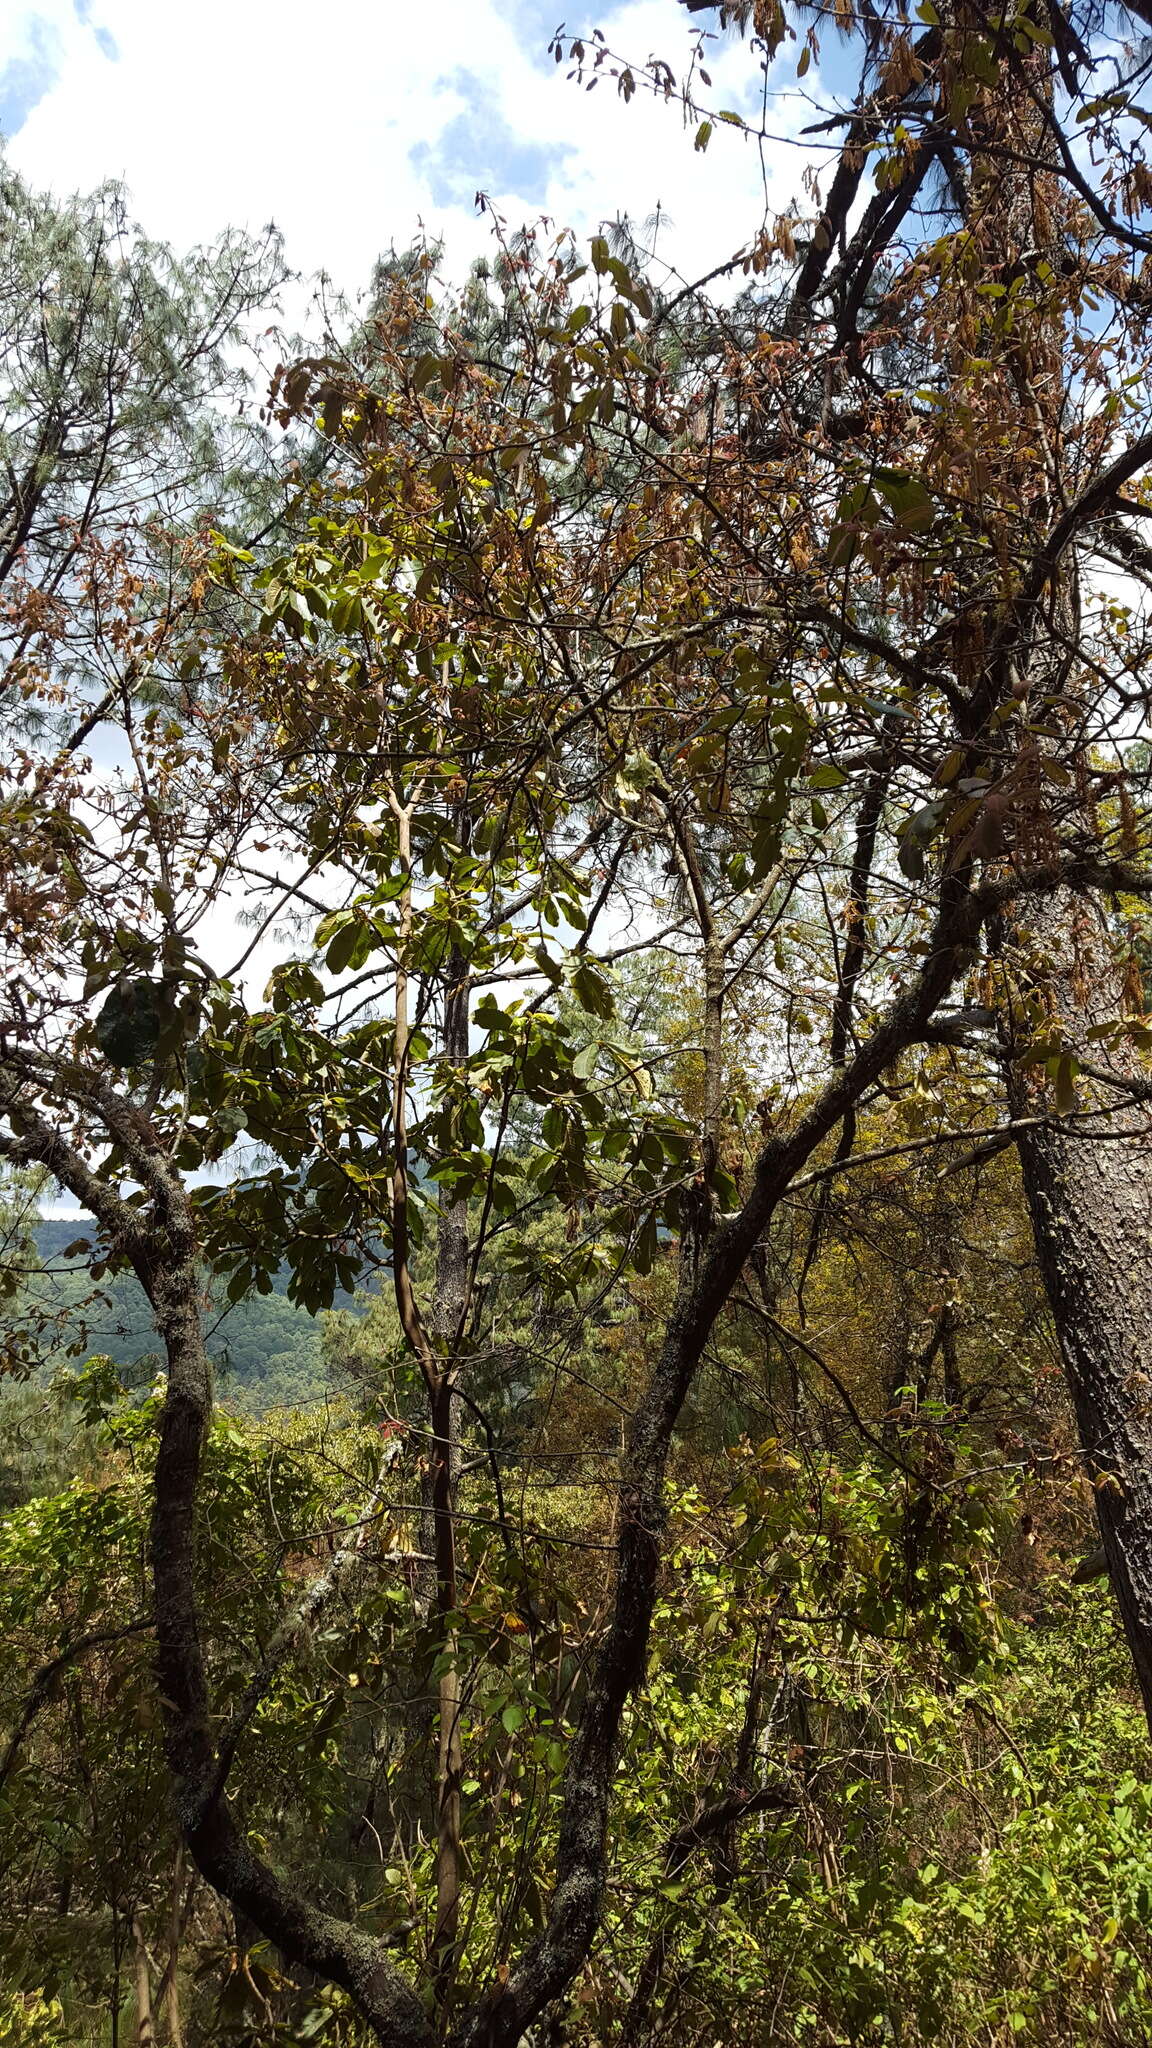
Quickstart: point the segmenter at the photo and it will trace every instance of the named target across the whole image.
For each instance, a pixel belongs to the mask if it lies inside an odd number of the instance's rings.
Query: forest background
[[[5,1337],[0,1428],[4,1891],[0,2041],[457,2043],[1140,2042],[1150,2031],[1147,1720],[1152,1712],[1152,1204],[1147,611],[1149,48],[1139,12],[921,5],[915,10],[668,9],[669,55],[557,31],[550,52],[567,90],[677,122],[698,177],[726,144],[762,159],[777,91],[819,93],[808,129],[819,165],[698,283],[669,276],[660,213],[580,239],[550,220],[515,231],[483,200],[490,250],[462,277],[427,239],[384,257],[360,306],[321,298],[311,341],[285,341],[280,238],[234,231],[183,258],[140,233],[116,187],[63,204],[3,170],[4,992],[0,1011]],[[751,84],[735,107],[713,89],[738,64]]]

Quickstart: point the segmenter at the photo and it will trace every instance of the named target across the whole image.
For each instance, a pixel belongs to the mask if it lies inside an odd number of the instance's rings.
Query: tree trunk
[[[1079,1108],[1101,1112],[1076,1127],[1042,1126],[1020,1132],[1018,1144],[1037,1251],[1095,1495],[1102,1541],[1149,1722],[1152,1726],[1152,1111],[1097,1081],[1079,1083]],[[1138,1058],[1126,1045],[1104,1058],[1087,1033],[1124,1009],[1124,974],[1116,965],[1114,940],[1098,902],[1063,891],[1031,914],[1029,935],[1068,1048],[1100,1071],[1140,1079]],[[1037,1105],[1026,1070],[1015,1069],[1010,1083],[1017,1114],[1035,1113]]]
[[[1095,1496],[1101,1534],[1150,1726],[1152,1715],[1152,1386],[1144,1362],[1152,1345],[1152,1114],[1117,1088],[1087,1080],[1077,1103],[1086,1120],[1023,1130],[1017,1142],[1038,1257]],[[1040,759],[1053,757],[1073,779],[1079,798],[1063,826],[1098,841],[1083,720],[1096,684],[1080,657],[1083,633],[1079,567],[1073,552],[1052,559],[1044,594],[1011,644],[998,695],[1010,680],[1025,719],[1015,763],[1015,795],[1008,800],[1018,836],[1044,825]],[[1131,1007],[1117,933],[1099,897],[1061,888],[1015,911],[1008,927],[1008,966],[1017,989],[1037,990],[1052,1021],[1051,1035],[1072,1058],[1128,1079],[1147,1079],[1129,1039],[1104,1057],[1093,1031],[1114,1023]],[[1065,211],[1054,144],[1042,118],[1052,92],[1049,68],[1036,58],[1036,92],[987,122],[991,155],[973,160],[973,190],[982,190],[991,250],[1007,268],[1030,249],[1044,251],[1058,267]],[[1044,459],[1030,511],[1033,558],[1042,561],[1061,508],[1091,481],[1063,435],[1062,413],[1073,368],[1065,356],[1060,315],[1040,301],[1036,313],[1017,322],[1005,350],[1004,417],[1016,406],[1021,447],[1033,442]],[[1049,1106],[1036,1069],[1011,1064],[1007,1091],[1014,1114],[1024,1116]],[[1015,1015],[1007,1022],[1010,1040],[1019,1030]]]
[[[134,1914],[132,1919],[133,1959],[133,1975],[136,2011],[136,2048],[154,2048],[155,2037],[153,2022],[150,1967],[148,1955],[142,1927],[138,1916]]]
[[[431,1402],[433,1477],[433,1510],[438,1609],[444,1621],[443,1668],[438,1685],[439,1757],[437,1795],[437,1911],[434,1943],[438,1989],[447,1998],[458,1959],[461,1865],[461,1786],[463,1771],[460,1674],[456,1658],[456,1635],[450,1619],[457,1600],[455,1511],[460,1462],[458,1380],[468,1306],[470,1254],[467,1200],[459,1198],[447,1200],[438,1228],[434,1326],[440,1380]],[[457,1067],[467,1060],[469,1045],[469,987],[464,959],[455,954],[450,964],[451,981],[444,1003],[443,1044],[446,1058]]]
[[[184,1928],[184,1843],[181,1839],[177,1845],[173,1868],[168,1927],[168,1951],[164,2005],[164,2012],[169,2048],[183,2048],[184,2039],[180,2002],[179,1967]]]

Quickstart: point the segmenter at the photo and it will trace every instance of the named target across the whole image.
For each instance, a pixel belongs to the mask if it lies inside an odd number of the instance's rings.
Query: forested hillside
[[[0,2043],[26,2048],[342,2044],[344,2048],[1133,2047],[1152,2039],[1152,549],[1152,71],[1144,3],[818,7],[666,0],[655,56],[561,29],[551,46],[571,85],[680,114],[701,180],[721,148],[762,163],[778,95],[812,97],[800,198],[690,281],[627,219],[592,237],[492,218],[491,254],[465,274],[426,240],[391,249],[355,309],[320,296],[314,335],[253,372],[288,275],[274,231],[179,255],[140,234],[117,187],[62,202],[0,172],[0,948]],[[748,65],[742,112],[712,104],[718,37]]]
[[[73,1246],[90,1243],[85,1233],[95,1231],[93,1218],[39,1220],[32,1235],[37,1267],[24,1284],[41,1308],[49,1304],[57,1321],[58,1347],[46,1352],[38,1378],[50,1379],[77,1355],[102,1354],[124,1369],[127,1384],[146,1386],[163,1365],[152,1311],[137,1279],[130,1273],[110,1274],[98,1285],[91,1282],[89,1254],[82,1249],[67,1257]],[[275,1406],[298,1405],[323,1397],[327,1382],[322,1356],[323,1334],[318,1318],[286,1300],[287,1266],[274,1275],[271,1291],[228,1302],[219,1288],[206,1310],[206,1332],[221,1395],[231,1403],[261,1413]],[[342,1289],[333,1297],[336,1308],[350,1309],[353,1298]],[[18,1297],[9,1311],[15,1320],[22,1306]],[[206,1275],[206,1293],[212,1295],[210,1276]]]

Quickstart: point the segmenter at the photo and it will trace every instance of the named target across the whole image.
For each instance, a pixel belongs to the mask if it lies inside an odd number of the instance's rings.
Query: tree
[[[1115,100],[1098,104],[1082,25],[1074,12],[1053,6],[995,24],[947,9],[913,40],[901,23],[875,24],[862,37],[866,61],[821,219],[794,289],[793,320],[830,315],[834,362],[859,387],[874,337],[860,331],[863,308],[882,330],[884,305],[900,306],[908,272],[892,254],[892,239],[936,177],[959,234],[927,256],[967,264],[973,290],[953,344],[935,352],[937,435],[957,431],[986,466],[995,430],[1015,476],[984,467],[968,540],[1000,553],[1000,587],[971,560],[951,632],[968,637],[969,702],[955,736],[970,748],[989,712],[999,720],[998,757],[957,759],[951,789],[970,781],[969,805],[949,820],[946,802],[925,822],[993,855],[1024,834],[1058,835],[1035,791],[1043,776],[1067,789],[1061,829],[1089,844],[1100,839],[1099,799],[1113,775],[1121,804],[1107,831],[1119,850],[1147,852],[1147,769],[1137,745],[1148,711],[1139,676],[1142,644],[1118,646],[1134,622],[1131,602],[1111,599],[1103,579],[1120,566],[1135,589],[1146,583],[1141,476],[1152,450],[1142,413],[1112,395],[1144,362],[1143,312],[1126,272],[1149,251],[1143,154],[1125,124],[1137,119],[1143,60],[1120,46]],[[995,943],[1006,1072],[1039,1256],[1096,1496],[1104,1546],[1146,1704],[1152,1715],[1152,1451],[1142,1414],[1141,1361],[1152,1322],[1152,1252],[1144,1222],[1152,1206],[1147,1035],[1135,946],[1104,891],[1058,886],[1000,925]],[[1119,151],[1099,192],[1086,181],[1070,139],[1077,131]],[[864,140],[884,171],[849,241],[843,241],[864,174]],[[1055,1081],[1058,1105],[1081,1105],[1081,1122],[1039,1118],[1041,1061]],[[1100,333],[1085,316],[1086,298],[1101,289],[1110,312]],[[884,300],[876,304],[877,265],[884,250]],[[749,9],[720,10],[748,25]]]
[[[817,223],[778,318],[794,225],[778,222],[748,259],[770,286],[732,311],[654,292],[600,237],[585,271],[566,238],[507,251],[499,347],[476,307],[444,306],[429,343],[427,279],[392,273],[369,339],[286,370],[274,403],[331,443],[307,535],[269,566],[234,548],[217,559],[230,624],[255,600],[194,720],[149,728],[109,812],[119,842],[178,883],[122,885],[111,931],[83,898],[46,963],[55,999],[11,1008],[0,1047],[9,1161],[48,1166],[98,1217],[109,1256],[130,1262],[150,1298],[169,1364],[152,1506],[153,1598],[169,1766],[189,1847],[203,1874],[288,1955],[346,1988],[380,2040],[511,2047],[573,1986],[601,1925],[619,1773],[662,1587],[674,1438],[703,1371],[748,1314],[773,1317],[773,1264],[799,1203],[815,1259],[830,1220],[820,1190],[889,1161],[977,1158],[1030,1130],[1067,1141],[1093,1114],[1074,1099],[1074,1051],[1052,1039],[1043,966],[1012,953],[1032,909],[1088,891],[1148,896],[1144,833],[1130,775],[1119,826],[1104,811],[1142,694],[1143,626],[1106,603],[1078,625],[1073,648],[1094,686],[1069,720],[1063,682],[1027,666],[1067,630],[1048,600],[1061,561],[1108,539],[1152,442],[1113,447],[1112,365],[1077,312],[1087,286],[1114,287],[1076,185],[1058,219],[1067,268],[982,246],[972,220],[877,270],[933,164],[989,206],[987,166],[1034,74],[1013,39],[1072,60],[1016,19],[1012,32],[875,24],[831,223]],[[437,1909],[422,1995],[376,1936],[254,1845],[235,1818],[254,1713],[296,1632],[289,1613],[222,1735],[196,1571],[195,1520],[212,1393],[199,1310],[203,1250],[242,1293],[289,1256],[296,1298],[318,1305],[382,1248],[426,1407],[439,1753]],[[565,1213],[564,1247],[526,1232],[526,1269],[580,1303],[589,1329],[610,1291],[658,1273],[613,1492],[611,1597],[581,1675],[563,1692],[564,1788],[542,1792],[540,1826],[554,1842],[549,1900],[510,1908],[481,1980],[465,1989],[461,1854],[465,1651],[519,1633],[486,1610],[474,1638],[458,1576],[460,1411],[483,1334],[482,1260],[489,1244],[546,1211]],[[224,820],[232,874],[268,890],[268,915],[311,913],[314,943],[278,971],[258,1012],[191,953]],[[1046,458],[1035,412],[992,413],[1022,348],[1047,346],[1055,321],[1075,345],[1075,486],[1059,511],[1021,503]],[[700,1034],[660,1045],[619,1030],[610,973],[641,915],[639,943],[680,953]],[[912,1612],[941,1479],[890,1434],[878,1455],[908,1477],[903,1598]],[[276,1163],[222,1194],[192,1195],[187,1177],[245,1128]],[[1001,1008],[1056,1092],[1005,1104],[990,1025]],[[544,1587],[510,1542],[513,1618],[534,1645]],[[719,1833],[795,1789],[772,1780],[723,1790]],[[536,1102],[541,1143],[517,1161],[504,1146],[514,1091]],[[553,1742],[558,1701],[536,1697],[504,1724],[510,1737]],[[65,994],[84,948],[101,1020]],[[934,110],[921,164],[905,117],[923,98]],[[901,333],[912,337],[918,377],[888,377]],[[1119,1010],[1104,1025],[1139,1050],[1145,1027]],[[868,150],[877,188],[849,228]],[[180,804],[144,802],[158,768]],[[579,1032],[552,996],[561,986],[586,1015]],[[1136,322],[1125,330],[1125,375],[1141,361]],[[489,1513],[510,1539],[496,1472]],[[126,899],[140,924],[126,953]]]
[[[54,631],[54,664],[63,660],[69,637],[64,622],[94,603],[92,547],[130,546],[133,567],[156,570],[173,538],[211,507],[223,518],[243,467],[255,471],[256,439],[249,424],[227,418],[222,401],[242,401],[248,378],[239,355],[255,313],[269,311],[285,274],[277,238],[270,232],[258,243],[236,233],[184,259],[144,238],[131,222],[124,193],[112,184],[63,204],[27,188],[10,166],[0,166],[0,203],[5,225],[0,293],[0,444],[5,478],[0,505],[0,587],[4,588],[7,686],[16,686],[43,630]],[[90,625],[72,627],[80,649],[92,635]]]

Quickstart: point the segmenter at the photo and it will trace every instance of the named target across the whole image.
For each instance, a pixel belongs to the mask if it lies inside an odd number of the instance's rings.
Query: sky
[[[763,107],[776,139],[762,148],[733,128],[717,125],[706,153],[693,148],[697,118],[641,92],[626,106],[610,80],[583,91],[547,53],[564,0],[439,0],[427,13],[397,0],[330,0],[322,10],[291,0],[201,0],[194,9],[154,0],[0,0],[0,126],[12,165],[32,184],[61,196],[122,179],[144,232],[181,250],[213,239],[227,227],[282,230],[289,264],[306,280],[324,272],[349,299],[367,287],[376,257],[424,232],[444,241],[448,269],[458,275],[491,245],[491,220],[476,209],[476,193],[485,191],[510,228],[544,216],[586,238],[623,213],[642,226],[660,210],[656,253],[686,280],[707,274],[750,239],[765,216],[799,199],[812,148],[799,131],[820,112],[816,67],[797,85],[795,46],[779,59],[766,86],[747,50],[730,38],[710,45],[708,111],[730,108],[759,120]],[[612,48],[639,65],[653,52],[683,75],[693,25],[676,0],[597,0],[592,14],[567,17],[573,33],[601,26]],[[261,949],[261,981],[272,956]]]
[[[587,236],[622,212],[641,224],[659,208],[672,224],[660,228],[657,252],[688,278],[708,272],[755,232],[767,197],[774,212],[798,196],[811,148],[798,134],[815,117],[816,67],[797,85],[795,44],[774,66],[767,120],[778,138],[763,150],[733,128],[717,128],[706,153],[697,153],[680,109],[639,93],[627,106],[607,79],[589,94],[547,55],[549,38],[563,16],[563,0],[437,0],[427,15],[404,0],[330,0],[321,10],[292,0],[202,0],[192,9],[154,0],[6,0],[0,11],[0,124],[12,163],[29,181],[62,195],[113,178],[124,179],[145,232],[183,247],[210,240],[226,226],[281,227],[291,265],[307,277],[323,271],[349,296],[366,286],[377,254],[409,243],[419,226],[444,240],[453,271],[489,246],[490,225],[475,209],[476,191],[488,193],[511,227],[544,215]],[[656,52],[682,74],[693,22],[675,0],[597,0],[589,15],[568,15],[572,31],[601,26],[611,46],[639,64]],[[725,37],[711,45],[712,107],[757,113],[764,85],[746,48]]]

